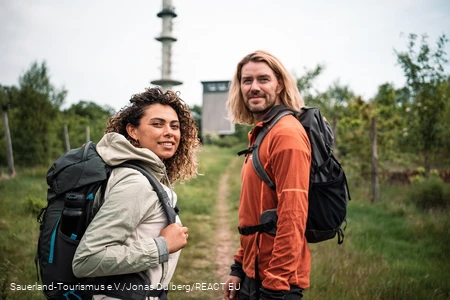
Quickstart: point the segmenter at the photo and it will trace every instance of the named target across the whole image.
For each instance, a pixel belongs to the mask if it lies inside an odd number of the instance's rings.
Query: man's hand
[[[228,300],[228,299],[232,300],[231,299],[235,300],[238,299],[238,295],[240,288],[241,279],[239,277],[233,276],[229,276],[225,284],[224,293],[224,299]]]

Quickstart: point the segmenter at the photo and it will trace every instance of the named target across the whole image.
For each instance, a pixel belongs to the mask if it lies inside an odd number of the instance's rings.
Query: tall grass
[[[450,219],[448,210],[419,211],[414,203],[408,202],[406,195],[414,186],[382,186],[381,201],[372,205],[368,199],[368,185],[353,186],[350,181],[352,197],[348,209],[348,221],[343,245],[337,245],[337,239],[310,245],[312,256],[311,287],[304,292],[306,299],[450,299]],[[208,284],[221,283],[215,276],[215,260],[216,246],[215,231],[218,226],[225,226],[232,231],[232,238],[237,250],[239,237],[236,230],[240,185],[240,162],[234,163],[236,150],[206,146],[200,154],[200,171],[203,175],[183,185],[178,183],[175,187],[181,209],[180,216],[184,225],[189,226],[189,243],[182,251],[180,261],[172,281],[174,285],[193,285],[197,288],[189,292],[175,288],[169,292],[170,299],[221,299],[222,290]],[[0,299],[45,299],[39,291],[10,291],[10,283],[35,284],[36,272],[34,264],[38,227],[31,203],[46,199],[45,170],[33,170],[28,173],[19,169],[17,179],[0,181],[0,281]],[[230,175],[228,183],[228,201],[231,216],[228,224],[217,224],[215,207],[221,176],[227,169]]]
[[[23,285],[34,285],[37,281],[37,274],[34,262],[36,250],[39,227],[34,212],[30,210],[30,199],[34,199],[44,204],[46,200],[46,194],[47,186],[45,180],[45,174],[46,170],[18,170],[18,174],[25,174],[10,180],[0,180],[0,204],[2,208],[0,211],[0,278],[2,290],[0,290],[0,299],[39,299],[43,299],[39,291],[10,291],[11,283]]]
[[[337,245],[335,240],[309,245],[313,255],[313,266],[311,276],[311,288],[305,292],[306,298],[311,299],[450,299],[450,263],[447,258],[450,254],[450,237],[448,213],[444,211],[433,215],[424,214],[414,209],[413,205],[404,202],[405,188],[386,186],[382,190],[383,200],[373,205],[359,195],[365,192],[361,189],[352,190],[352,197],[348,209],[348,224],[343,245]]]

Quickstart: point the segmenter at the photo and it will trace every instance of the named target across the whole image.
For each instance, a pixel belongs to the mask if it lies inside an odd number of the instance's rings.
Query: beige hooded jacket
[[[146,270],[153,286],[166,288],[171,280],[181,251],[168,255],[160,252],[167,251],[167,245],[164,238],[159,236],[160,231],[168,225],[164,211],[155,192],[149,182],[139,171],[128,168],[115,168],[108,181],[105,192],[105,202],[88,227],[78,247],[73,260],[73,272],[78,277],[94,277],[132,273]],[[110,133],[104,136],[97,145],[97,150],[99,154],[108,165],[115,166],[129,160],[136,160],[142,162],[141,166],[153,174],[160,181],[165,174],[165,167],[163,163],[154,153],[147,149],[133,147],[122,134]],[[170,189],[163,185],[175,206],[177,201],[176,194]],[[93,299],[112,299],[97,296]]]

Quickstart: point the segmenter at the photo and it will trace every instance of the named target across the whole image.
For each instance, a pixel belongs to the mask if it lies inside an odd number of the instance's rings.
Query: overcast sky
[[[172,78],[184,82],[175,88],[189,105],[202,104],[202,81],[230,80],[240,59],[250,52],[259,49],[266,50],[277,56],[295,76],[304,75],[305,68],[312,69],[318,64],[325,64],[325,69],[317,83],[318,88],[324,90],[337,79],[367,100],[374,96],[379,85],[390,82],[399,87],[405,83],[402,71],[397,64],[394,49],[401,51],[406,50],[408,33],[428,34],[430,45],[434,46],[438,36],[444,34],[450,39],[450,0],[342,0],[338,1],[328,0],[309,1],[305,0],[171,0],[178,16],[173,21],[174,36],[179,40],[173,44]],[[140,92],[161,76],[162,44],[154,39],[162,32],[162,20],[155,15],[162,9],[162,0],[76,0],[0,0],[0,85],[18,85],[18,78],[35,62],[46,62],[53,86],[68,89],[65,107],[82,100],[92,101],[118,109],[126,105],[132,94]],[[447,52],[450,56],[450,48],[448,44]]]

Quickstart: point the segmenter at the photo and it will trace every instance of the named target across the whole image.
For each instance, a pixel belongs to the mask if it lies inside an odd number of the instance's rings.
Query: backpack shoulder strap
[[[292,115],[295,113],[288,109],[280,109],[277,113],[269,122],[263,124],[263,126],[256,139],[252,147],[252,164],[255,170],[258,175],[271,189],[275,189],[275,184],[272,179],[271,180],[260,161],[259,154],[259,147],[262,141],[267,134],[274,125],[283,117],[287,115]]]
[[[156,193],[162,205],[169,223],[170,224],[175,223],[176,219],[177,213],[175,208],[171,206],[169,198],[161,183],[154,177],[155,176],[143,168],[137,165],[131,161],[129,161],[116,166],[119,167],[125,167],[134,169],[142,173],[149,181]]]

